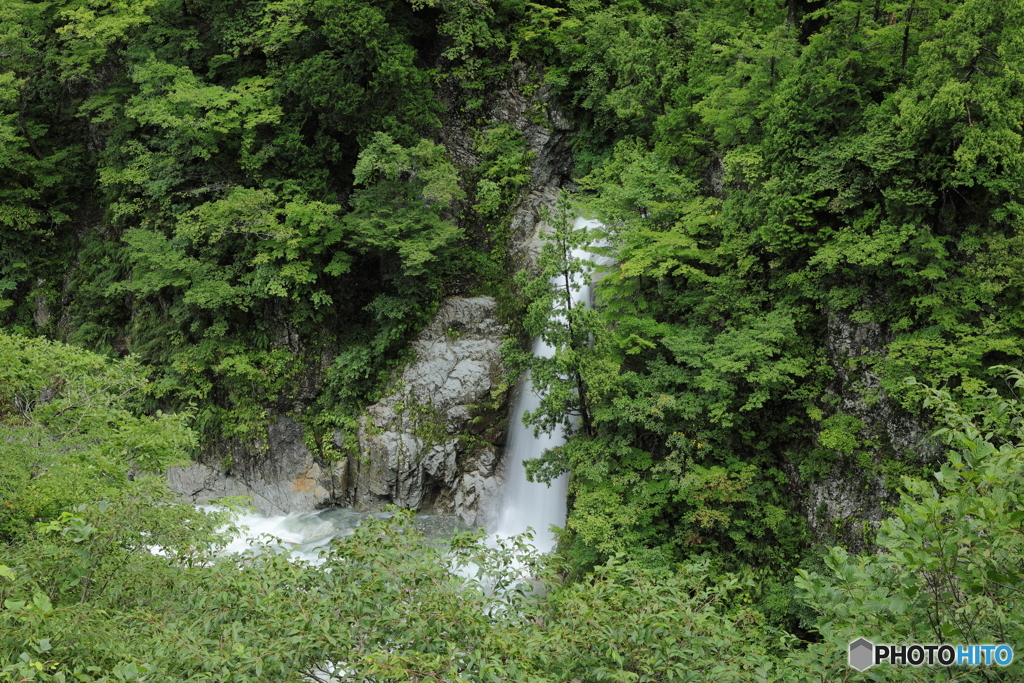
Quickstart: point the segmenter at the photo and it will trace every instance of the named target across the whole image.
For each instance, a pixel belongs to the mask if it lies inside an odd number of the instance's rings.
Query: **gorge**
[[[359,661],[378,680],[722,681],[1021,680],[1020,669],[894,668],[851,674],[844,649],[850,642],[1023,642],[1021,511],[1024,338],[1024,4],[1022,0],[812,1],[713,0],[9,0],[0,4],[0,680],[98,683],[151,680],[229,683],[300,680],[317,661]],[[241,495],[299,546],[344,534],[318,566],[298,567],[273,553],[221,556],[223,516],[195,506]],[[528,565],[547,593],[520,596],[510,611],[459,581],[427,537],[466,527],[493,531],[490,547],[458,535],[448,556],[493,571]],[[596,285],[596,306],[570,308],[577,259],[573,217],[600,221],[598,252],[615,253]],[[544,558],[498,542],[531,525]]]
[[[433,494],[442,500],[454,498],[454,513],[468,527],[485,527],[489,533],[507,537],[533,531],[533,544],[544,553],[553,549],[556,540],[549,527],[565,525],[568,472],[549,483],[527,481],[523,462],[541,457],[546,450],[566,443],[562,433],[537,434],[522,421],[525,413],[536,411],[540,401],[527,373],[514,388],[504,449],[488,447],[483,471],[467,475],[453,496],[449,489]],[[450,391],[469,391],[485,377],[495,374],[494,346],[477,342],[468,345],[470,356],[458,340],[467,341],[481,330],[468,323],[465,311],[487,303],[468,300],[449,302],[450,309],[443,308],[429,328],[450,331],[457,323],[459,334],[454,351],[444,354],[433,353],[434,360],[447,355],[447,381],[430,383],[421,398],[435,413],[448,414],[450,426],[452,413],[469,412],[465,406],[451,407]],[[301,554],[310,559],[330,538],[349,534],[363,516],[356,509],[373,510],[381,505],[379,498],[359,501],[355,510],[336,509],[314,514],[301,514],[307,510],[285,510],[283,515],[244,515],[238,523],[250,527],[249,536],[267,533],[300,548]],[[374,492],[384,497],[393,489],[398,493],[385,501],[418,510],[423,502],[423,473],[451,486],[456,478],[444,479],[445,464],[430,459],[434,452],[444,452],[444,447],[425,449],[420,441],[423,429],[416,425],[412,436],[391,432],[381,442],[401,442],[405,447],[393,457],[405,463],[404,467],[386,460],[372,466],[379,472],[397,472],[397,476],[413,477],[412,484],[382,485]],[[402,383],[413,388],[406,396],[417,401],[416,387],[422,386],[422,377],[436,377],[439,373],[427,371],[435,361],[415,364],[402,374]],[[592,272],[588,272],[579,277],[571,302],[592,306]],[[232,491],[226,481],[203,489],[209,500],[198,499],[196,491],[186,495],[194,503],[212,502]],[[181,492],[185,479],[200,466],[193,465],[185,472],[172,469],[168,476],[172,487]],[[572,254],[577,260],[607,263],[609,257],[598,257],[580,248]],[[532,354],[547,357],[555,351],[540,338],[534,341]],[[599,223],[578,218],[574,229],[593,230]],[[422,338],[413,344],[427,354],[440,341],[425,342]],[[232,495],[251,495],[251,489],[239,485]],[[448,453],[458,453],[458,442],[449,442]],[[442,523],[444,529],[458,528]],[[360,443],[370,442],[367,436]]]

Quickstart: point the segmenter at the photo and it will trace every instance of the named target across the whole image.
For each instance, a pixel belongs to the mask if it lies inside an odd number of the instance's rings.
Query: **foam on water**
[[[391,513],[375,513],[359,512],[350,508],[332,508],[313,512],[271,516],[254,513],[241,514],[234,523],[241,530],[224,549],[225,554],[244,553],[262,544],[276,544],[290,550],[294,558],[317,564],[322,563],[320,553],[333,539],[351,535],[366,519],[385,519],[391,517]],[[441,515],[417,514],[414,519],[414,526],[429,539],[446,539],[456,532],[468,529],[455,518]],[[217,509],[213,506],[202,506],[208,510]]]
[[[297,558],[314,563],[320,563],[319,550],[329,544],[332,538],[348,535],[354,532],[354,527],[350,528],[339,527],[320,518],[318,513],[293,514],[276,516],[268,516],[252,513],[242,515],[235,521],[241,532],[225,547],[224,552],[230,554],[243,553],[264,542],[278,543],[291,550]]]

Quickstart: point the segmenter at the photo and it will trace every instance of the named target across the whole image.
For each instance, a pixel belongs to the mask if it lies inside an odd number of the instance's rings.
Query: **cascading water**
[[[291,551],[294,558],[314,564],[322,563],[320,552],[328,546],[332,539],[351,535],[363,521],[370,518],[383,519],[391,517],[391,513],[376,513],[358,512],[350,508],[333,508],[313,512],[271,516],[252,513],[240,515],[235,522],[240,531],[224,549],[226,554],[243,553],[268,540],[264,537],[269,536]],[[430,514],[416,514],[413,525],[429,539],[448,539],[456,532],[468,530],[457,518]],[[208,510],[215,506],[202,506]]]
[[[559,431],[534,437],[533,428],[524,426],[522,420],[524,413],[536,410],[541,399],[527,375],[520,383],[509,424],[509,437],[506,449],[506,479],[503,497],[494,531],[497,535],[508,536],[523,533],[530,526],[534,531],[534,545],[544,553],[554,548],[555,538],[549,527],[564,525],[566,517],[566,498],[569,474],[564,474],[549,485],[538,482],[529,482],[525,477],[524,461],[540,457],[544,451],[566,443],[564,435]],[[572,293],[572,305],[582,301],[591,305],[592,281],[579,283],[580,288]],[[533,352],[536,356],[551,357],[555,351],[538,337],[534,343]],[[584,250],[576,249],[572,257],[601,263],[604,259]],[[600,225],[597,221],[576,218],[575,230],[589,229]]]
[[[532,527],[534,531],[534,545],[543,552],[552,550],[555,540],[548,528],[552,525],[561,526],[565,521],[568,474],[564,474],[550,484],[527,481],[523,461],[540,457],[545,450],[559,446],[565,442],[564,436],[559,432],[534,436],[532,428],[522,424],[523,414],[537,409],[540,399],[527,375],[520,385],[510,418],[506,457],[506,480],[495,533],[505,536],[517,535]],[[538,338],[534,343],[533,352],[536,356],[549,357],[554,353],[551,347]]]
[[[566,499],[569,474],[564,474],[550,484],[527,481],[523,461],[541,457],[544,451],[564,444],[565,438],[561,431],[534,436],[532,428],[523,425],[522,420],[524,413],[536,410],[541,399],[527,376],[521,381],[511,415],[506,455],[506,483],[498,510],[497,522],[491,532],[499,536],[519,535],[531,527],[534,531],[534,545],[543,553],[554,548],[555,538],[549,527],[564,525],[566,517]],[[261,534],[272,535],[294,550],[296,557],[317,563],[320,549],[327,545],[331,538],[350,535],[363,518],[389,516],[385,514],[358,513],[351,509],[338,508],[319,512],[281,516],[245,515],[236,522],[247,529],[227,548],[227,552],[242,552]],[[464,528],[450,519],[429,515],[417,515],[417,523],[428,536],[444,537]],[[592,281],[579,282],[580,288],[572,293],[572,305],[581,301],[591,305]],[[551,357],[555,351],[539,338],[534,342],[533,353],[541,357]],[[578,248],[573,257],[606,265],[607,259]],[[574,226],[578,230],[597,227],[600,223],[578,218]]]

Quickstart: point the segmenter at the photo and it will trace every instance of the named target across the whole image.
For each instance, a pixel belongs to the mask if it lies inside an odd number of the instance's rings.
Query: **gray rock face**
[[[547,227],[541,219],[543,207],[554,210],[559,189],[571,175],[571,157],[568,147],[572,125],[551,102],[548,85],[539,88],[532,99],[525,97],[517,83],[500,92],[491,113],[495,120],[512,125],[523,133],[529,151],[534,154],[530,184],[522,200],[513,214],[510,227],[509,251],[514,271],[533,268],[541,245],[540,235]],[[529,115],[531,108],[542,106],[545,116],[543,123],[539,123],[537,118]],[[520,70],[518,78],[525,79],[525,74]]]
[[[195,504],[206,504],[217,499],[232,496],[250,496],[258,511],[268,515],[310,511],[338,501],[344,497],[347,481],[346,463],[326,464],[316,459],[303,442],[301,424],[283,414],[268,426],[267,453],[263,458],[246,460],[243,465],[226,473],[204,464],[196,463],[184,468],[172,468],[166,473],[170,488]]]
[[[848,415],[855,429],[850,435],[863,445],[861,450],[871,454],[873,466],[866,469],[850,455],[837,453],[830,472],[806,486],[806,516],[818,541],[831,544],[840,543],[855,551],[868,550],[867,544],[885,515],[883,506],[896,502],[896,497],[886,488],[880,465],[884,458],[923,461],[939,457],[942,450],[927,445],[928,427],[903,409],[886,394],[872,368],[873,361],[884,356],[893,335],[876,323],[856,323],[846,313],[832,311],[828,314],[825,351],[836,376],[830,391],[837,401],[833,414]]]
[[[47,281],[41,278],[37,280],[37,286],[41,289],[34,299],[35,307],[33,314],[34,321],[39,328],[44,327],[51,317],[51,311],[49,307],[46,295],[42,292],[41,288]]]
[[[502,380],[500,345],[507,328],[498,322],[495,300],[488,297],[446,299],[432,321],[411,344],[417,359],[396,379],[394,392],[368,408],[358,431],[362,457],[355,463],[349,500],[359,509],[377,510],[391,503],[424,511],[453,512],[470,525],[484,525],[489,518],[488,504],[493,496],[480,496],[481,491],[494,492],[501,489],[495,446],[503,442],[506,405]]]

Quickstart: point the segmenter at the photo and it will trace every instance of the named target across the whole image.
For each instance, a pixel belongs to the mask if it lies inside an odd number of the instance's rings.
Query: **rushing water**
[[[313,512],[271,516],[256,514],[243,514],[234,523],[242,530],[225,549],[225,553],[242,553],[269,537],[290,549],[295,557],[316,564],[321,562],[320,551],[328,545],[332,539],[351,535],[363,521],[370,518],[383,519],[390,517],[392,513],[372,513],[358,512],[350,508],[333,508]],[[456,532],[468,530],[456,517],[420,514],[415,516],[414,526],[429,539],[448,539]]]
[[[534,545],[543,552],[551,550],[556,540],[549,527],[564,525],[566,514],[566,498],[569,474],[564,474],[550,484],[527,481],[523,461],[540,457],[544,451],[566,443],[564,435],[559,429],[553,433],[534,436],[532,427],[523,426],[522,420],[524,413],[536,410],[541,399],[527,375],[520,384],[509,423],[509,437],[506,452],[506,484],[494,533],[504,536],[519,534],[531,527],[534,531]],[[592,302],[592,280],[578,282],[580,288],[572,294],[572,305],[582,301],[589,306]],[[540,357],[552,357],[554,350],[538,337],[534,343],[533,354]],[[602,263],[603,259],[578,248],[572,255],[576,258]],[[577,218],[575,225],[576,230],[597,227],[598,222]],[[555,286],[561,285],[561,281],[552,281]]]
[[[534,531],[534,545],[542,552],[551,551],[556,539],[549,527],[565,525],[568,473],[548,484],[527,481],[523,461],[541,457],[544,451],[564,444],[565,438],[561,431],[534,436],[532,428],[522,425],[523,413],[536,410],[541,399],[527,376],[520,384],[510,417],[510,432],[506,450],[506,483],[498,509],[497,521],[491,532],[497,536],[519,535],[531,527]],[[239,517],[237,524],[246,529],[226,548],[227,552],[243,552],[265,535],[278,539],[298,557],[311,562],[319,562],[319,551],[334,538],[350,535],[361,522],[369,517],[386,518],[390,513],[361,513],[349,508],[335,508],[316,512],[274,516],[249,514]],[[435,515],[416,515],[416,526],[429,538],[447,538],[457,531],[467,529],[454,518]],[[592,287],[589,278],[572,295],[573,305],[581,301],[591,305]],[[555,351],[539,338],[534,342],[533,353],[541,357],[551,357]],[[574,257],[602,263],[603,259],[583,250],[575,250]],[[597,226],[597,222],[578,218],[575,229],[585,229]]]
[[[503,536],[515,535],[526,531],[528,527],[534,529],[534,546],[545,552],[554,547],[555,538],[549,527],[560,526],[565,522],[568,474],[564,474],[550,484],[527,481],[523,461],[540,457],[545,450],[561,445],[566,441],[560,431],[534,436],[533,429],[522,424],[523,413],[536,410],[541,399],[527,376],[518,389],[509,422],[509,434],[506,453],[506,480],[496,526],[494,532]],[[534,344],[533,353],[538,356],[550,357],[554,351],[539,337]]]

